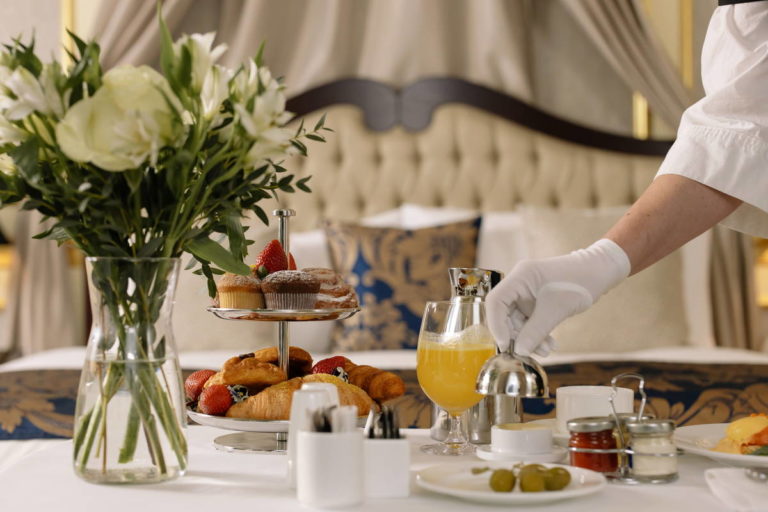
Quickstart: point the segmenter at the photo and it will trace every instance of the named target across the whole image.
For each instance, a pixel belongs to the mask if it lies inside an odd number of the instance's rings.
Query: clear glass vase
[[[183,386],[171,325],[172,306],[179,269],[179,260],[175,258],[96,258],[86,259],[92,316],[92,323],[84,365],[80,381],[75,416],[73,463],[76,474],[87,481],[97,483],[146,483],[170,480],[183,474],[187,466],[186,420]]]

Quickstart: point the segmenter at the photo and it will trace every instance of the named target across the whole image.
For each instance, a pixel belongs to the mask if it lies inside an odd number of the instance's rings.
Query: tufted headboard
[[[399,91],[373,81],[350,79],[321,86],[290,100],[287,108],[311,123],[324,111],[335,132],[326,143],[311,146],[311,158],[294,162],[288,167],[302,175],[312,175],[313,194],[298,194],[285,197],[288,204],[302,213],[295,220],[297,229],[312,229],[320,218],[353,219],[391,209],[403,203],[473,208],[483,211],[508,211],[520,204],[581,208],[625,205],[633,202],[651,181],[663,156],[670,147],[671,141],[644,141],[594,130],[560,119],[504,94],[460,79],[437,78],[419,81]]]
[[[288,101],[288,108],[311,127],[324,112],[332,129],[325,144],[310,145],[310,158],[286,162],[286,168],[300,176],[312,175],[312,193],[282,194],[283,205],[299,212],[292,220],[292,232],[316,229],[322,219],[354,220],[394,208],[405,203],[475,209],[484,212],[513,210],[520,205],[586,208],[626,205],[634,201],[653,179],[662,158],[670,146],[670,141],[643,141],[586,128],[551,115],[497,91],[449,77],[422,80],[400,90],[373,81],[353,79],[334,82],[304,93]],[[174,329],[181,349],[228,348],[247,349],[274,344],[273,325],[250,322],[218,322],[198,313],[210,302],[200,278],[186,273],[180,278]],[[275,222],[268,229],[254,216],[248,236],[256,240],[255,251],[276,234]],[[267,213],[278,206],[275,202],[262,205]]]

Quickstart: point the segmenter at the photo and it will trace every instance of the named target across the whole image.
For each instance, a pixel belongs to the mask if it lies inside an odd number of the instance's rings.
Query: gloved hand
[[[520,262],[487,296],[486,307],[489,327],[501,351],[506,351],[511,340],[515,340],[515,353],[526,356],[534,353],[545,356],[554,348],[554,341],[548,334],[566,318],[586,310],[601,296],[628,276],[631,269],[629,258],[622,248],[609,239],[601,239],[585,249],[578,250],[566,255],[545,259]]]

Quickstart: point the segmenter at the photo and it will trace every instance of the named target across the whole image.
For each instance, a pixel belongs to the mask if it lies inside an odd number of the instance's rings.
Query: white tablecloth
[[[0,510],[32,512],[71,512],[105,511],[112,512],[163,511],[200,512],[245,510],[274,512],[306,510],[297,501],[285,482],[286,456],[220,452],[213,447],[212,440],[225,432],[214,428],[195,426],[188,428],[190,451],[190,467],[185,477],[167,483],[138,486],[110,486],[89,484],[76,477],[71,467],[71,441],[45,440],[0,442]],[[699,456],[685,455],[680,459],[680,479],[672,484],[631,486],[611,484],[598,494],[534,508],[538,511],[561,511],[588,510],[592,512],[670,511],[723,512],[727,509],[709,492],[704,479],[704,470],[717,464]],[[404,499],[370,499],[362,506],[348,510],[362,510],[375,512],[460,511],[486,508],[482,506],[423,491],[412,482],[412,497]],[[446,462],[446,458],[421,454],[417,446],[429,441],[427,430],[411,430],[406,432],[412,442],[412,473],[427,466]]]

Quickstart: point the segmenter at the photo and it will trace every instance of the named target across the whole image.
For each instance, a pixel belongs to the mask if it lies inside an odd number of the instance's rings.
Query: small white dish
[[[578,467],[562,466],[570,472],[572,479],[569,485],[562,490],[530,493],[521,492],[518,487],[510,493],[492,491],[489,486],[490,473],[472,474],[471,469],[479,466],[477,462],[463,462],[459,463],[441,464],[425,468],[417,473],[416,481],[419,486],[433,492],[455,497],[468,501],[504,505],[533,505],[565,500],[600,492],[606,485],[606,479],[602,474]],[[491,468],[510,468],[504,463],[490,463]],[[556,464],[548,464],[547,467],[561,466]]]
[[[540,425],[544,427],[552,429],[552,435],[554,443],[559,446],[567,447],[571,435],[567,432],[561,432],[558,428],[558,424],[556,418],[548,418],[544,419],[533,420],[527,423]]]
[[[553,446],[551,452],[538,454],[528,454],[524,455],[507,452],[493,451],[490,445],[481,445],[476,447],[476,455],[483,460],[494,461],[546,463],[555,463],[563,461],[567,453],[565,448],[558,446]]]
[[[688,453],[704,456],[729,466],[744,467],[768,467],[768,456],[733,454],[714,451],[712,450],[725,435],[726,428],[730,424],[724,423],[717,424],[707,424],[679,427],[674,434],[674,440],[677,446]]]

